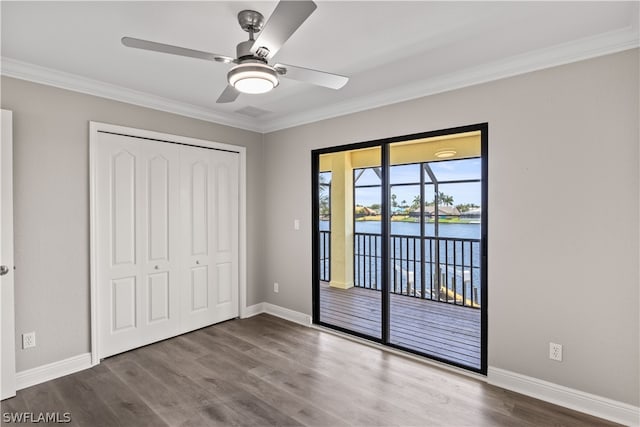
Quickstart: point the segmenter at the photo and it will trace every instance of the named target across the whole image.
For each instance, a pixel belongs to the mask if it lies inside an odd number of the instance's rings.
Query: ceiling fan
[[[326,72],[278,63],[269,66],[269,61],[318,6],[311,0],[297,1],[284,1],[279,2],[266,24],[264,16],[259,12],[251,10],[244,10],[238,13],[238,21],[242,29],[249,33],[249,39],[238,44],[236,50],[236,58],[197,50],[129,37],[124,37],[120,40],[124,46],[135,48],[219,62],[227,64],[231,63],[235,64],[227,74],[228,85],[216,101],[218,103],[226,103],[233,102],[241,92],[251,94],[266,93],[279,85],[279,76],[333,89],[341,89],[348,81],[347,77]]]

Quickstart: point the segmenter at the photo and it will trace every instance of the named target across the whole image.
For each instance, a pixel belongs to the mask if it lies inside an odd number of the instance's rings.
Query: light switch
[[[300,221],[299,219],[295,219],[294,222],[294,230],[299,230],[300,228]]]

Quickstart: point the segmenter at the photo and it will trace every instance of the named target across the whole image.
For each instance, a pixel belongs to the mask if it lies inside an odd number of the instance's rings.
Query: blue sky
[[[439,182],[452,180],[475,179],[481,179],[481,162],[479,158],[436,162],[430,163],[431,168]],[[396,194],[398,203],[404,200],[410,205],[416,196],[420,194],[419,185],[403,186],[396,186],[392,184],[420,182],[419,164],[412,165],[392,166],[390,177],[392,194]],[[440,184],[438,190],[453,197],[455,205],[465,203],[481,204],[481,183],[450,184]],[[380,188],[361,188],[356,190],[356,204],[367,206],[376,203],[380,204],[381,192]],[[371,170],[367,170],[356,182],[361,185],[380,184],[380,180]],[[426,185],[425,190],[425,201],[432,201],[434,197],[433,190],[433,185]]]

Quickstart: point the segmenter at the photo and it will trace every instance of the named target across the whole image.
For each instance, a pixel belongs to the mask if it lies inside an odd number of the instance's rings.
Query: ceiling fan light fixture
[[[271,67],[265,64],[257,63],[250,63],[246,64],[238,64],[229,71],[227,76],[229,85],[230,85],[240,92],[250,94],[259,94],[269,92],[279,84],[277,72]]]

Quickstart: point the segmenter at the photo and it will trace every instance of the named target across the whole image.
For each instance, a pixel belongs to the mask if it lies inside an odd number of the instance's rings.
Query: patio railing
[[[422,243],[420,236],[391,235],[390,254],[390,261],[391,274],[389,288],[392,293],[474,308],[480,308],[480,272],[481,260],[480,239],[441,237],[425,237]],[[381,246],[382,238],[380,234],[364,233],[354,233],[354,285],[358,287],[381,290],[382,271],[381,264]]]
[[[320,233],[319,245],[320,271],[320,280],[326,282],[330,281],[330,231],[321,230]]]

